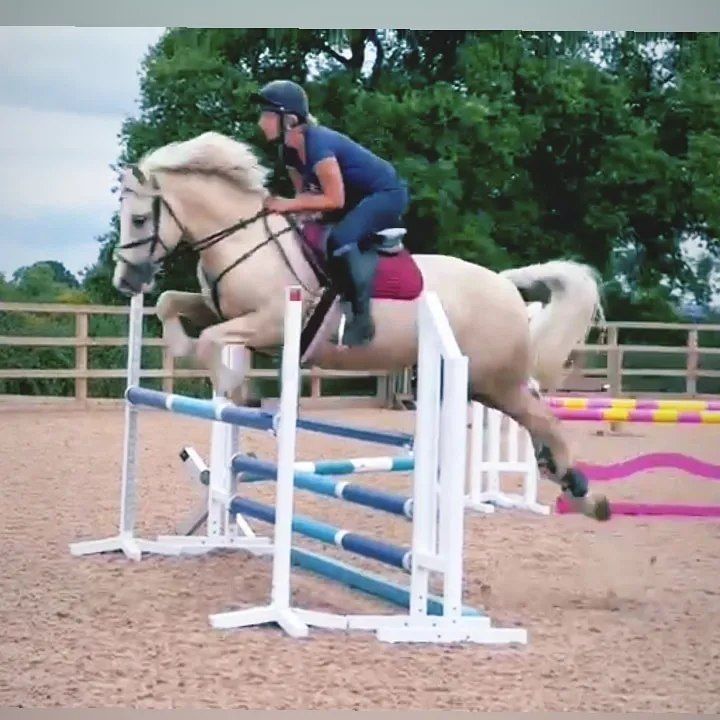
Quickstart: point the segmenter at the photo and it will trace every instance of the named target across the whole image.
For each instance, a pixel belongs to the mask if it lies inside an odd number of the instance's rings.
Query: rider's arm
[[[294,199],[289,201],[290,207],[289,212],[311,211],[309,210],[324,211],[336,210],[343,207],[345,202],[344,184],[339,165],[335,157],[328,157],[317,163],[313,168],[321,186],[321,193],[316,194],[306,193],[298,193]]]

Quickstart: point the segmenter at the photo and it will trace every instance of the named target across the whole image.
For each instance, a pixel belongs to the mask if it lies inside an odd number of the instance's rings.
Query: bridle
[[[312,297],[317,294],[305,285],[293,267],[285,250],[279,240],[280,236],[294,230],[302,237],[302,231],[291,217],[286,217],[289,226],[277,232],[271,230],[267,219],[272,212],[264,208],[251,217],[239,221],[214,233],[196,240],[179,218],[167,200],[162,194],[156,176],[150,176],[153,192],[146,194],[152,197],[152,233],[145,237],[116,247],[113,253],[113,258],[140,272],[146,269],[143,265],[129,261],[121,251],[149,245],[148,263],[154,274],[177,249],[183,241],[193,250],[202,253],[238,231],[250,226],[262,219],[266,233],[266,238],[258,243],[228,265],[209,283],[213,305],[222,320],[226,319],[222,313],[219,292],[219,284],[228,273],[268,244],[274,243],[286,265],[302,288]],[[164,206],[181,231],[181,237],[174,248],[168,248],[160,236],[161,209]],[[301,246],[304,257],[309,263],[321,287],[325,285],[327,277],[301,241]],[[132,166],[131,170],[140,183],[144,183],[144,176],[137,167]],[[158,258],[153,257],[158,246],[162,247],[165,252]],[[123,192],[141,195],[137,191],[127,188]]]

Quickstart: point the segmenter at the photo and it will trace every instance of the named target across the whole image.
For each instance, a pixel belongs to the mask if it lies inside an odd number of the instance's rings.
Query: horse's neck
[[[262,210],[262,199],[258,194],[245,192],[222,181],[202,185],[196,180],[193,184],[187,183],[183,189],[184,203],[188,221],[196,242],[245,220],[249,221],[247,226],[243,227],[201,252],[200,259],[204,273],[211,282],[230,266],[237,263],[232,275],[239,276],[245,263],[253,267],[252,281],[245,284],[255,286],[259,283],[265,283],[268,287],[300,283],[315,290],[317,284],[315,276],[303,252],[300,240],[286,218],[279,215],[268,215],[267,222],[262,218],[253,219]],[[238,288],[245,283],[238,283]]]
[[[238,257],[248,251],[259,234],[263,232],[262,220],[251,222],[262,208],[262,199],[258,194],[240,191],[221,178],[211,176],[202,178],[188,177],[176,184],[175,188],[182,200],[186,224],[191,230],[193,244],[199,244],[201,263],[207,274],[212,277],[222,271],[229,259]],[[221,234],[225,230],[244,220],[249,220],[248,225],[215,242],[203,242],[207,238]]]

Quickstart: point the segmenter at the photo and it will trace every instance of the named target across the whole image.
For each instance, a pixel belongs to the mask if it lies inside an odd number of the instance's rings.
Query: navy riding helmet
[[[260,103],[263,109],[284,114],[293,114],[298,116],[301,122],[306,120],[309,115],[309,103],[307,94],[301,86],[294,82],[286,80],[276,80],[267,84],[252,96],[254,101]]]

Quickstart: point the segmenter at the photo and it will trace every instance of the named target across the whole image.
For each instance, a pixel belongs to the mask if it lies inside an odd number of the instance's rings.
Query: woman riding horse
[[[265,208],[278,213],[320,212],[324,221],[333,224],[327,244],[328,271],[340,293],[351,305],[353,316],[344,327],[343,343],[350,346],[367,344],[374,337],[375,327],[369,310],[372,279],[366,268],[360,243],[374,233],[398,225],[409,204],[409,195],[406,183],[401,179],[393,166],[344,134],[318,124],[310,114],[308,98],[303,88],[295,82],[280,80],[265,85],[255,97],[262,109],[258,123],[268,141],[279,141],[283,159],[296,191],[295,198],[269,197]]]

